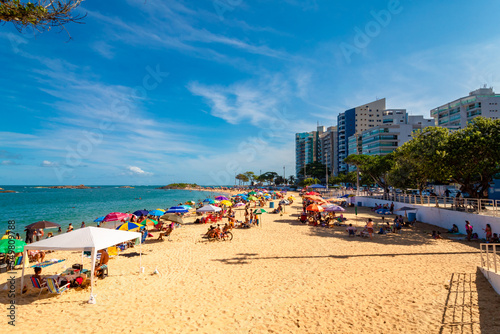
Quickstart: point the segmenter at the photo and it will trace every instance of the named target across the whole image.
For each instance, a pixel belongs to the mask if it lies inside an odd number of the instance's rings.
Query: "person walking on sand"
[[[369,218],[367,223],[366,225],[367,231],[369,234],[370,239],[372,239],[372,236],[374,231],[373,226],[373,222],[371,218]]]
[[[486,240],[487,242],[491,242],[492,240],[492,229],[490,225],[491,224],[486,224],[486,228],[482,230],[486,231],[485,232],[486,236]]]
[[[466,220],[466,224],[465,227],[467,235],[467,241],[471,241],[473,231],[473,227],[468,220]]]

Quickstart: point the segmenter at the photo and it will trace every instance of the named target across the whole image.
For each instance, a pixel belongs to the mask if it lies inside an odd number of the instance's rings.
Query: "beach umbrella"
[[[156,216],[160,216],[164,214],[165,212],[164,210],[154,209],[156,210],[152,210],[148,212],[149,215]]]
[[[202,202],[206,203],[213,204],[216,202],[212,199],[207,198],[208,199],[206,199]]]
[[[387,209],[379,209],[375,211],[377,214],[386,215],[390,215],[391,213],[391,211]]]
[[[247,194],[249,195],[254,195],[258,194],[254,191],[252,191]]]
[[[248,199],[250,201],[256,201],[259,199],[253,196],[249,196]]]
[[[217,200],[221,200],[219,201],[228,200],[228,198],[224,196],[218,196],[214,198]]]
[[[345,210],[345,209],[339,206],[335,205],[327,205],[329,206],[324,207],[324,211],[329,212],[344,212]]]
[[[159,223],[155,220],[150,219],[146,219],[140,223],[139,224],[144,226],[144,225],[149,227],[153,227],[157,224]]]
[[[316,188],[323,189],[327,187],[324,186],[319,184],[315,184],[308,187],[311,188]]]
[[[406,206],[402,207],[394,211],[410,211],[417,210],[417,208],[409,207]]]
[[[312,204],[306,207],[306,211],[322,212],[325,210],[320,206],[319,206],[315,203]]]
[[[260,214],[267,213],[267,211],[261,208],[262,209],[258,209],[254,210],[254,214]]]
[[[44,221],[39,221],[26,226],[24,227],[27,229],[47,229],[60,227],[60,225],[55,223],[43,220]]]
[[[105,216],[102,216],[94,220],[94,222],[102,222],[105,218]]]
[[[201,208],[197,209],[196,212],[204,213],[205,212],[217,212],[222,210],[221,208],[211,205],[206,205]]]
[[[24,246],[26,246],[26,244],[24,241],[16,239],[2,239],[4,240],[0,240],[0,253],[9,253],[7,252],[12,251],[15,253],[20,253],[24,251]],[[13,245],[10,249],[9,248],[9,244]],[[12,244],[12,241],[9,240],[14,240]]]
[[[245,204],[240,202],[238,203],[237,203],[233,206],[238,207],[245,206]]]
[[[225,206],[229,206],[228,207],[233,205],[232,202],[231,202],[228,200],[223,200],[219,203]]]
[[[184,204],[191,205],[195,205],[196,203],[195,202],[191,200],[192,201],[188,201]]]
[[[194,209],[190,206],[188,205],[181,205],[178,207],[182,207],[188,210]]]
[[[185,213],[189,212],[189,210],[181,206],[175,206],[170,208],[164,213]]]
[[[140,216],[146,216],[150,213],[149,212],[148,210],[138,210],[133,213],[133,214],[139,217]]]
[[[112,212],[105,216],[103,222],[120,221],[124,219],[128,219],[131,215],[131,214],[116,212]]]
[[[180,224],[184,224],[184,222],[181,216],[178,215],[173,213],[167,213],[160,217],[160,221],[168,221],[175,222]]]
[[[309,192],[305,194],[308,195],[313,195],[320,196],[320,194],[316,192]]]
[[[291,196],[290,197],[289,195],[288,200],[295,200],[295,197]]]
[[[134,222],[124,222],[126,223],[122,224],[116,228],[116,230],[131,231],[138,230],[136,229],[141,229],[143,226]]]

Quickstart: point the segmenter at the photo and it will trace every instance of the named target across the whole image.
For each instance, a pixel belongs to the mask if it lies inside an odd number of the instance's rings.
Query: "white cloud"
[[[140,168],[135,166],[129,166],[125,169],[127,169],[129,175],[147,176],[152,176],[153,174],[154,173],[147,172]]]
[[[43,167],[55,167],[59,166],[59,164],[55,162],[52,162],[48,160],[45,160],[41,162],[40,166]]]
[[[17,163],[11,160],[4,160],[0,162],[0,165],[8,166],[9,165],[17,165]]]

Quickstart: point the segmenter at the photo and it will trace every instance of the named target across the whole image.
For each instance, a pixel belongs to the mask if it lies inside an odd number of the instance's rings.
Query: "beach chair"
[[[55,279],[51,278],[47,278],[47,286],[49,293],[61,295],[64,291],[68,290],[70,283],[68,283],[60,287]]]
[[[31,281],[34,288],[40,290],[40,292],[38,296],[39,297],[44,288],[48,290],[47,285],[45,282],[41,283],[40,282],[37,278],[33,277],[31,277]]]

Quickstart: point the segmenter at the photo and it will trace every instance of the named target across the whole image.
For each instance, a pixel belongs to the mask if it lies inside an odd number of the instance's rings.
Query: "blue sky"
[[[249,171],[275,171],[281,174],[286,165],[286,177],[294,172],[294,133],[314,130],[316,125],[335,126],[337,113],[385,96],[389,108],[406,108],[413,114],[429,115],[430,109],[462,96],[484,84],[500,89],[500,41],[498,21],[500,2],[491,0],[479,1],[312,1],[306,0],[260,1],[226,0],[189,2],[179,1],[85,1],[80,11],[88,13],[84,24],[67,25],[71,38],[64,32],[52,31],[39,34],[20,34],[10,25],[0,26],[0,61],[2,65],[0,80],[1,116],[0,135],[0,184],[166,184],[179,181],[207,184],[233,183],[235,173]]]

